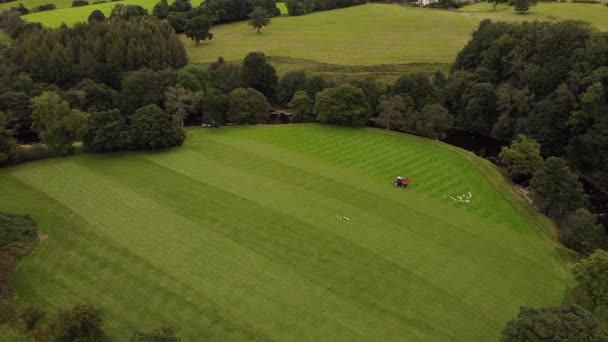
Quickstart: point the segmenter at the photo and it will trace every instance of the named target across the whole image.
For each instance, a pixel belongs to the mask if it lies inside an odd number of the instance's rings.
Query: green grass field
[[[278,340],[495,341],[507,320],[515,316],[520,305],[539,306],[560,303],[570,278],[552,238],[552,226],[517,195],[493,165],[464,151],[425,139],[370,129],[353,129],[308,125],[292,125],[193,130],[184,146],[163,152],[86,155],[35,162],[0,171],[0,211],[31,214],[40,224],[41,233],[50,237],[20,264],[13,280],[19,303],[37,303],[52,311],[79,302],[92,302],[106,311],[108,333],[113,341],[125,340],[133,329],[148,329],[165,322],[176,327],[184,341],[219,340]],[[389,182],[398,174],[414,179],[410,189],[394,188]],[[457,202],[444,196],[455,196],[472,192],[471,203]]]
[[[502,6],[492,13],[490,4],[484,3],[465,7],[460,11],[447,11],[406,7],[395,5],[371,4],[343,9],[316,13],[299,17],[283,17],[274,19],[269,27],[263,29],[262,34],[257,34],[244,22],[218,26],[213,28],[214,40],[198,46],[184,37],[190,59],[194,62],[210,62],[221,56],[229,60],[240,60],[250,51],[262,51],[269,55],[345,65],[369,65],[415,63],[450,63],[470,38],[471,33],[482,19],[489,18],[495,20],[554,20],[575,19],[588,21],[601,30],[608,30],[608,6],[566,3],[539,3],[529,15],[516,15],[512,7]]]
[[[151,11],[155,4],[158,3],[158,0],[125,0],[118,2],[108,2],[104,3],[72,8],[71,7],[49,11],[39,12],[24,16],[24,19],[31,22],[40,22],[44,25],[50,27],[57,27],[64,23],[69,26],[72,26],[77,23],[82,22],[86,22],[90,14],[97,9],[102,11],[106,16],[110,15],[112,9],[116,4],[121,3],[127,5],[139,5]]]

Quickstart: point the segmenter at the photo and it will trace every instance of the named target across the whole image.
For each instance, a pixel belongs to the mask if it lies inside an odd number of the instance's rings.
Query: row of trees
[[[288,0],[285,2],[289,15],[295,16],[302,15],[314,12],[348,7],[357,5],[361,5],[367,2],[363,0]]]
[[[52,154],[63,155],[73,153],[75,141],[84,141],[84,147],[93,151],[110,151],[140,149],[155,149],[178,145],[184,141],[183,118],[177,113],[167,113],[164,109],[165,91],[177,82],[177,70],[186,64],[185,50],[172,29],[165,23],[153,18],[122,19],[127,11],[124,6],[114,10],[111,21],[77,25],[73,28],[44,29],[34,28],[24,31],[2,55],[2,68],[0,92],[0,164],[11,164],[17,156],[16,143],[42,140]]]
[[[608,160],[604,157],[608,151],[608,117],[604,114],[608,106],[608,74],[606,70],[608,63],[608,34],[597,32],[585,23],[567,21],[555,23],[543,22],[516,24],[483,21],[471,40],[457,56],[445,94],[445,102],[448,109],[456,118],[456,125],[462,129],[503,140],[512,140],[519,134],[524,134],[540,143],[542,155],[563,157],[579,172],[602,187],[608,190]]]
[[[550,157],[544,160],[540,153],[541,147],[539,143],[523,135],[519,135],[512,143],[510,147],[503,147],[499,156],[500,160],[515,181],[529,185],[530,193],[536,207],[542,212],[557,222],[560,228],[560,239],[564,245],[584,255],[589,255],[597,249],[608,249],[608,235],[602,225],[598,223],[596,217],[586,209],[587,199],[578,175],[570,169],[566,160],[556,157]]]
[[[33,81],[52,84],[62,87],[71,86],[86,78],[114,87],[118,87],[121,74],[127,71],[148,68],[154,70],[183,67],[187,62],[185,50],[178,37],[168,24],[150,17],[145,17],[127,21],[120,18],[121,14],[117,14],[118,17],[108,22],[95,22],[91,24],[76,24],[73,28],[61,27],[57,29],[32,29],[25,32],[14,41],[10,53],[6,55],[17,72],[27,73]],[[126,15],[126,7],[120,9]]]
[[[170,5],[167,0],[162,0],[155,5],[152,11],[153,15],[160,19],[167,19],[168,23],[174,28],[177,33],[184,32],[188,22],[194,18],[203,16],[214,24],[227,23],[249,19],[256,8],[264,10],[268,17],[273,17],[281,14],[279,9],[278,9],[274,0],[214,0],[204,1],[199,7],[193,7],[189,0],[176,0]]]

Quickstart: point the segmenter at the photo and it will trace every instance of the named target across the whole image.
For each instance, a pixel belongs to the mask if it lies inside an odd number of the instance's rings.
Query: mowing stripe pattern
[[[89,155],[32,163],[0,172],[0,202],[0,210],[29,213],[41,224],[41,231],[51,237],[20,265],[14,280],[20,302],[36,302],[53,311],[83,300],[100,306],[107,312],[107,329],[112,340],[123,340],[135,329],[150,329],[163,323],[175,326],[183,340],[349,340],[495,341],[506,321],[515,315],[520,305],[538,306],[559,303],[568,279],[544,221],[513,193],[498,172],[486,162],[464,152],[428,140],[367,129],[360,130],[309,125],[294,125],[192,131],[183,147],[161,152]],[[410,189],[393,188],[389,181],[398,174],[413,179]],[[448,198],[471,192],[470,204]]]

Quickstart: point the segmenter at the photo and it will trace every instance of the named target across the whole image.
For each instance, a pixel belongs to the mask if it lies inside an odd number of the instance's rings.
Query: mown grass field
[[[463,151],[425,139],[369,129],[353,129],[306,125],[231,128],[193,131],[184,146],[163,152],[86,155],[35,162],[0,171],[0,210],[33,215],[49,238],[21,263],[13,280],[19,303],[38,303],[51,311],[80,302],[90,302],[105,309],[110,340],[124,340],[134,329],[148,329],[165,322],[176,327],[184,341],[276,340],[495,341],[507,320],[515,316],[520,305],[539,306],[559,303],[570,279],[551,237],[551,225],[518,197],[491,164]],[[413,178],[411,189],[393,188],[390,182],[397,175]],[[472,193],[471,203],[457,202],[447,197]]]
[[[502,6],[492,13],[490,4],[484,3],[465,7],[460,11],[448,11],[405,7],[397,5],[371,4],[295,17],[283,17],[274,19],[269,27],[263,29],[261,34],[257,34],[244,22],[213,27],[214,39],[198,46],[184,37],[190,59],[194,62],[210,62],[221,56],[229,60],[241,60],[249,51],[262,51],[271,56],[289,57],[312,61],[345,65],[368,65],[418,63],[452,63],[456,55],[470,38],[472,32],[481,20],[488,18],[495,20],[559,20],[572,19],[589,21],[600,30],[608,30],[608,7],[599,5],[564,3],[540,3],[527,15],[515,15],[512,7]]]

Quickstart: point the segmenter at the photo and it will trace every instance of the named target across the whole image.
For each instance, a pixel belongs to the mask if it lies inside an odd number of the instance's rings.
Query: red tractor
[[[410,182],[410,179],[408,178],[403,178],[399,176],[391,183],[395,186],[403,188],[406,188]]]

